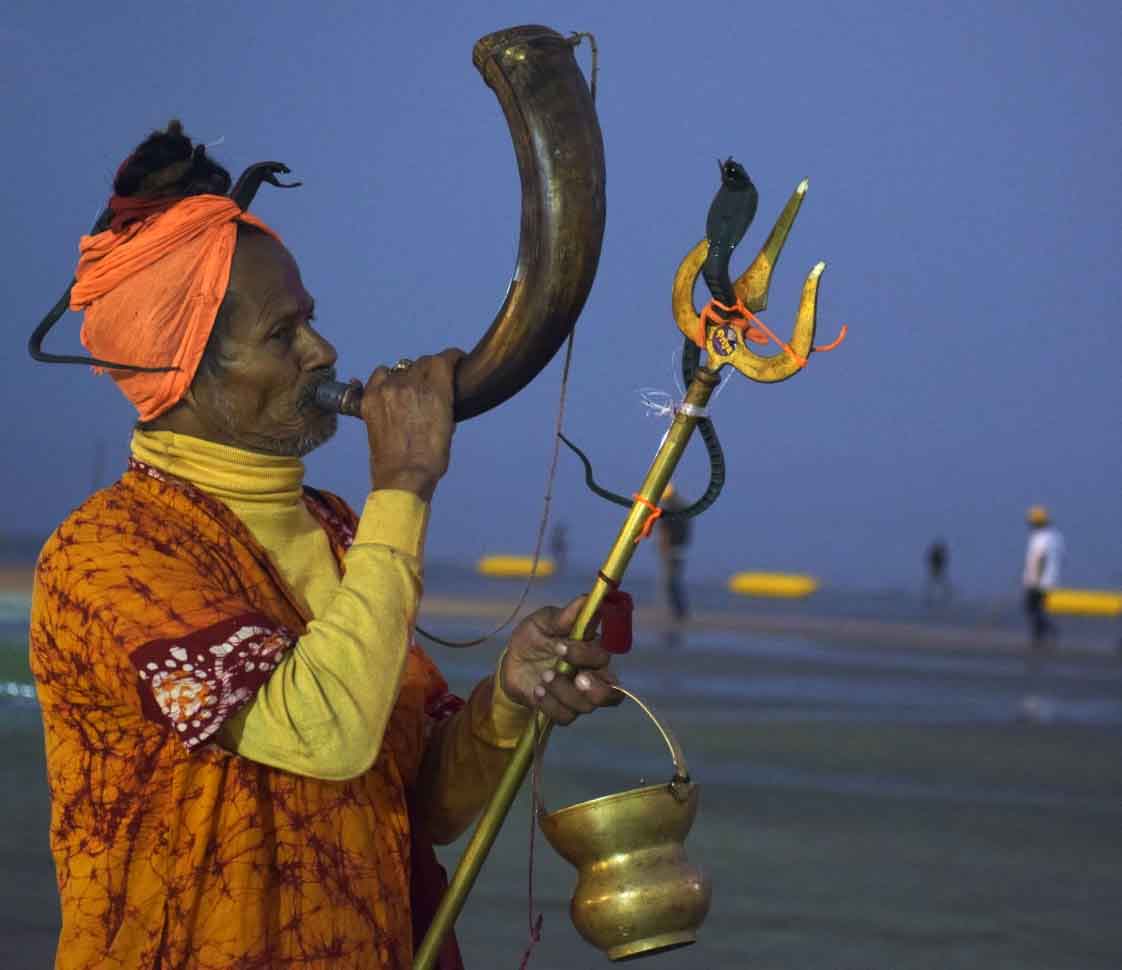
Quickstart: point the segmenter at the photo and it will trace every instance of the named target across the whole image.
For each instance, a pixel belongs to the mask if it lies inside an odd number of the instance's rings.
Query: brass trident
[[[681,332],[708,352],[712,369],[717,370],[729,363],[752,381],[769,383],[786,380],[803,368],[813,351],[833,349],[845,336],[845,326],[836,341],[827,347],[814,348],[819,279],[827,264],[819,262],[812,268],[804,284],[792,337],[788,344],[780,340],[752,315],[767,308],[771,275],[807,192],[809,180],[803,179],[789,198],[762,248],[750,266],[732,285],[740,308],[712,302],[699,314],[694,307],[693,290],[709,252],[708,239],[702,239],[688,254],[677,269],[672,292],[673,315]],[[761,343],[772,337],[784,352],[772,357],[761,356],[748,348],[747,342]]]

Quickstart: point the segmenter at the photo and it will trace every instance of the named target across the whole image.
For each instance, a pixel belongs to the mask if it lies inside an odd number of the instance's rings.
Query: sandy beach
[[[1028,662],[1015,632],[873,619],[800,615],[794,609],[757,615],[707,610],[677,638],[669,637],[656,607],[640,611],[635,650],[618,665],[626,682],[650,702],[678,735],[702,792],[701,808],[687,852],[713,879],[713,906],[696,945],[652,958],[644,965],[685,970],[748,968],[1075,970],[1117,968],[1122,948],[1116,909],[1122,888],[1122,663],[1093,638]],[[58,916],[47,839],[48,808],[37,708],[26,696],[0,696],[6,821],[0,839],[5,879],[0,889],[0,965],[15,970],[50,967]],[[555,733],[543,767],[543,795],[552,808],[670,777],[670,761],[655,731],[631,704]],[[516,804],[458,925],[469,969],[517,968],[527,939],[529,806],[525,793]],[[537,836],[534,905],[544,916],[544,935],[528,966],[537,970],[581,970],[608,965],[605,957],[580,940],[566,913],[575,873]],[[510,600],[444,594],[426,597],[422,621],[445,636],[474,634],[504,615]],[[455,689],[465,691],[492,665],[497,643],[469,651],[432,650]],[[0,648],[0,680],[27,682],[23,637],[11,631]],[[19,597],[27,571],[6,577],[8,595]],[[463,840],[440,853],[450,867],[457,860]]]

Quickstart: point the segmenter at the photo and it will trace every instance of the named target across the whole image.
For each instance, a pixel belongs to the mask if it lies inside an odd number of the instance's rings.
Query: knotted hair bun
[[[121,197],[140,196],[187,196],[203,194],[227,194],[232,180],[227,170],[207,156],[205,144],[194,145],[185,133],[181,121],[172,119],[165,130],[152,132],[119,167],[114,180],[114,193]]]

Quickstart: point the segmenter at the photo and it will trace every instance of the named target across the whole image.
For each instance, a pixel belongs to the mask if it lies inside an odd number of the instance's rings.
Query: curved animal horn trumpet
[[[573,54],[573,42],[543,26],[521,26],[490,34],[474,44],[473,62],[502,105],[516,153],[522,188],[522,213],[517,265],[504,302],[488,331],[456,370],[454,418],[458,421],[476,416],[506,401],[532,380],[554,356],[575,325],[591,287],[598,264],[605,222],[605,173],[602,138],[590,92]],[[316,401],[322,408],[356,416],[360,413],[362,387],[329,381],[317,390]]]

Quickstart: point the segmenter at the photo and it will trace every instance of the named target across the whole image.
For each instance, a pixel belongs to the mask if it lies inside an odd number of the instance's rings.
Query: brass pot
[[[579,871],[570,907],[572,922],[583,937],[614,961],[630,960],[692,944],[709,908],[711,889],[706,876],[685,857],[684,843],[698,809],[699,787],[690,781],[681,748],[641,699],[621,688],[616,688],[638,704],[659,729],[674,759],[675,775],[669,783],[640,788],[587,801],[550,813],[539,803],[538,822],[551,846]]]

